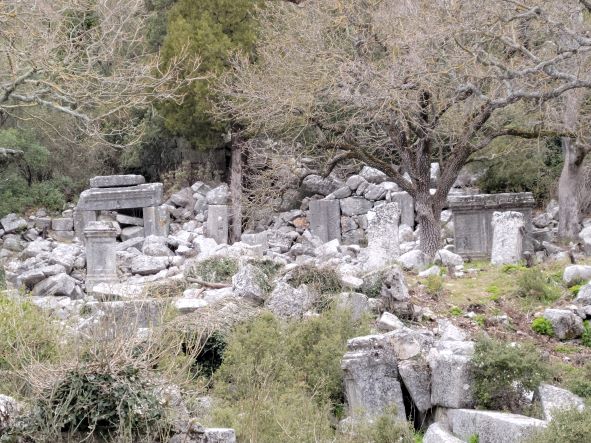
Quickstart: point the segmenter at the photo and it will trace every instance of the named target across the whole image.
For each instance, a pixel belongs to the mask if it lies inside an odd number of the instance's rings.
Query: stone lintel
[[[143,208],[153,206],[157,206],[161,204],[163,193],[163,187],[162,183],[151,183],[149,184],[143,184],[131,187],[97,188],[88,189],[82,192],[77,207],[80,210],[111,210],[137,208]]]
[[[522,193],[510,193],[488,194],[458,195],[450,195],[448,198],[448,208],[456,212],[478,210],[498,210],[523,208],[523,209],[535,207],[535,201],[532,193],[528,192]]]
[[[108,176],[97,176],[90,179],[90,188],[101,188],[124,187],[133,186],[143,184],[145,183],[145,178],[140,175],[112,175]]]

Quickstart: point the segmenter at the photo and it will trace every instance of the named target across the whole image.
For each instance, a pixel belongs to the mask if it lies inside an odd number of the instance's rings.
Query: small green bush
[[[91,363],[78,365],[60,375],[54,382],[47,385],[37,398],[33,407],[29,414],[22,417],[7,434],[12,437],[27,437],[35,441],[58,441],[65,434],[82,441],[91,436],[111,439],[116,436],[131,441],[142,436],[149,438],[140,441],[156,441],[155,437],[167,427],[165,420],[165,412],[159,400],[155,394],[154,387],[135,364],[131,361],[121,366],[107,362],[103,364]]]
[[[529,269],[522,264],[503,264],[501,268],[502,272],[507,273],[513,273],[523,271],[527,271],[525,270]]]
[[[584,331],[581,338],[583,346],[591,347],[591,323],[588,321],[584,321]]]
[[[577,296],[579,292],[583,285],[581,284],[575,284],[575,285],[568,288],[569,292],[575,297]]]
[[[591,423],[591,408],[588,407],[581,412],[575,409],[568,410],[557,413],[547,427],[539,430],[527,438],[526,443],[581,443],[590,441],[589,431],[589,427]]]
[[[479,438],[478,434],[474,434],[469,437],[468,443],[479,443]]]
[[[476,342],[473,360],[475,384],[475,398],[478,406],[486,409],[507,410],[518,413],[523,412],[523,401],[525,392],[534,390],[541,382],[548,377],[549,371],[534,346],[527,344],[513,345],[481,336]]]
[[[588,362],[582,367],[567,366],[565,370],[560,371],[560,376],[565,387],[577,395],[587,399],[591,399],[591,362]]]
[[[187,276],[197,278],[207,282],[220,283],[229,283],[231,279],[238,271],[238,262],[236,259],[228,257],[211,257],[199,262],[195,265],[187,272]]]
[[[559,287],[549,278],[537,268],[532,268],[524,271],[518,279],[518,295],[523,298],[532,299],[538,302],[551,302],[560,298],[561,292]]]
[[[459,317],[459,316],[463,315],[463,311],[460,307],[456,306],[454,306],[450,309],[449,314],[455,317]]]
[[[425,285],[426,291],[429,295],[436,296],[440,295],[444,289],[444,281],[442,277],[438,275],[431,275],[426,278]]]
[[[547,319],[543,317],[538,317],[533,320],[531,326],[532,330],[537,333],[542,335],[553,336],[554,334],[554,330],[551,322]]]
[[[222,364],[213,377],[215,394],[221,400],[214,412],[214,424],[235,427],[240,441],[274,442],[290,440],[297,441],[330,441],[334,435],[330,420],[331,413],[342,409],[342,373],[340,361],[346,349],[346,339],[368,333],[367,325],[353,323],[350,313],[333,308],[316,317],[285,324],[267,313],[256,319],[240,326],[228,337]]]

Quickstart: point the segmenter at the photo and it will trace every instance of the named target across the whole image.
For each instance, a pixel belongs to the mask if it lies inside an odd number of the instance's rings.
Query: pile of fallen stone
[[[458,442],[466,441],[476,434],[482,443],[521,442],[535,430],[545,427],[558,411],[573,408],[584,408],[583,400],[566,390],[545,384],[540,386],[532,399],[540,403],[544,419],[538,419],[520,415],[495,411],[475,410],[472,358],[474,351],[474,343],[468,339],[465,333],[446,320],[439,320],[436,330],[408,328],[392,314],[384,313],[378,323],[378,328],[389,331],[381,334],[359,337],[349,340],[348,349],[342,360],[342,364],[349,415],[340,425],[345,429],[354,429],[355,422],[375,418],[390,411],[392,405],[396,405],[397,417],[402,421],[413,415],[415,424],[428,428],[423,441],[427,443]]]

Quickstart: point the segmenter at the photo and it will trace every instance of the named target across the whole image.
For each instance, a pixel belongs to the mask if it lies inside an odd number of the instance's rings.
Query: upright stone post
[[[87,224],[93,221],[97,221],[97,212],[92,210],[84,210],[74,209],[74,224],[75,236],[84,243],[84,230]]]
[[[491,258],[492,265],[510,264],[514,264],[518,262],[522,259],[524,230],[525,226],[524,217],[522,213],[513,211],[508,211],[504,212],[494,212],[492,218],[493,236]]]
[[[114,226],[110,223],[104,222],[92,221],[87,224],[84,230],[84,234],[86,242],[86,252],[87,270],[86,283],[87,291],[91,291],[96,284],[104,282],[109,283],[113,283],[118,281],[117,270],[116,251],[115,247],[116,243],[117,232]]]
[[[400,223],[408,226],[414,229],[415,221],[415,214],[414,201],[412,197],[406,192],[395,192],[391,194],[391,198],[392,202],[398,203],[399,209],[401,213],[400,219]]]
[[[324,243],[336,239],[341,240],[341,213],[339,200],[312,200],[309,204],[310,230],[312,234],[320,238]]]
[[[229,227],[228,212],[228,205],[209,205],[208,210],[208,215],[206,229],[207,236],[214,239],[219,244],[227,244],[228,242]]]
[[[382,268],[400,256],[399,238],[398,231],[400,215],[400,210],[397,203],[385,203],[373,208],[367,215],[368,221],[367,234],[368,246],[360,252],[360,260],[364,261],[364,266],[368,271]]]

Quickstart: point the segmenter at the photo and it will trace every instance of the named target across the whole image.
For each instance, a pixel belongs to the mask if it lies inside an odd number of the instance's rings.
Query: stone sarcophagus
[[[525,234],[523,238],[522,251],[532,251],[533,247],[531,238],[532,226],[532,210],[535,205],[535,201],[531,193],[503,193],[501,194],[481,194],[452,196],[448,197],[448,208],[452,210],[454,223],[454,238],[455,252],[466,258],[490,258],[492,249],[493,233],[492,221],[494,212],[515,211],[523,214]]]

